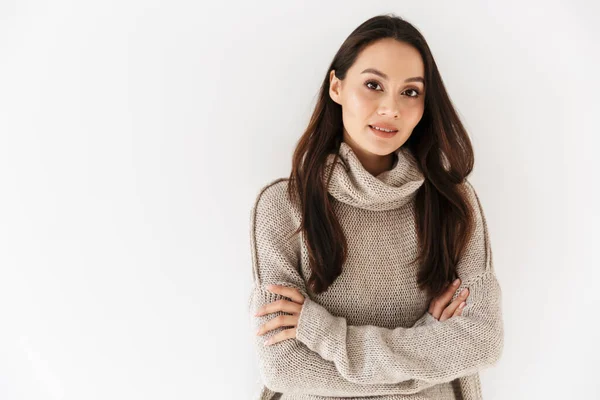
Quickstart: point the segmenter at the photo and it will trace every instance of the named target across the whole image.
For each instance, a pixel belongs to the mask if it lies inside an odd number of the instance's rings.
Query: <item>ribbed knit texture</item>
[[[494,271],[488,229],[480,201],[472,185],[467,181],[459,187],[466,192],[475,213],[475,231],[456,269],[462,282],[452,301],[464,287],[470,288],[467,304],[461,315],[440,322],[427,312],[431,299],[417,287],[418,264],[412,262],[418,251],[414,204],[415,196],[424,179],[411,153],[403,146],[397,150],[392,169],[375,176],[366,171],[349,145],[342,141],[337,164],[331,153],[325,169],[334,168],[328,191],[333,196],[333,207],[348,241],[348,255],[342,273],[324,293],[316,294],[308,290],[306,283],[310,274],[307,250],[300,235],[289,237],[300,224],[300,207],[290,202],[286,194],[288,178],[275,179],[260,189],[252,209],[250,227],[254,287],[248,303],[260,375],[264,383],[256,400],[321,400],[344,399],[413,400],[482,399],[479,371],[496,363],[502,354],[504,333],[501,306],[501,290]],[[296,338],[287,339],[270,346],[263,346],[263,341],[288,328],[280,327],[261,336],[254,335],[259,327],[284,312],[276,312],[257,317],[252,316],[260,307],[285,297],[266,290],[271,283],[296,288],[306,297],[299,318]]]

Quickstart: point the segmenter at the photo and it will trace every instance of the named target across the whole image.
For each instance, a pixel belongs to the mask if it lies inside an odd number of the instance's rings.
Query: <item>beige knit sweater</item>
[[[251,212],[250,234],[254,286],[248,303],[260,375],[264,384],[256,398],[262,400],[282,399],[288,400],[375,399],[381,400],[482,399],[478,370],[497,364],[503,349],[503,323],[501,309],[501,289],[494,270],[488,230],[480,201],[472,185],[467,181],[460,187],[467,192],[476,216],[476,230],[456,268],[462,283],[452,300],[464,286],[469,288],[468,302],[461,315],[440,322],[427,312],[431,299],[416,286],[418,266],[409,263],[418,253],[413,199],[424,179],[411,153],[404,147],[398,148],[392,169],[375,176],[366,171],[348,144],[342,141],[340,149],[341,160],[334,164],[330,154],[326,169],[335,168],[328,191],[334,198],[333,206],[348,241],[349,253],[342,273],[324,293],[316,294],[309,291],[306,285],[310,272],[307,253],[299,235],[287,237],[300,223],[299,206],[290,202],[286,193],[288,178],[281,178],[270,182],[260,189]],[[261,336],[255,334],[259,326],[284,312],[279,312],[253,317],[258,308],[284,297],[265,289],[270,283],[298,288],[305,298],[297,327],[297,337],[264,347],[262,342],[286,328],[280,327]]]

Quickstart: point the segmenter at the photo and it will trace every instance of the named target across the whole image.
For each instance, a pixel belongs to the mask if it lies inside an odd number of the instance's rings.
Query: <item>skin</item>
[[[334,76],[334,70],[330,71],[330,88],[329,93],[332,100],[341,105],[344,130],[343,139],[351,147],[365,169],[375,176],[391,168],[394,160],[393,153],[407,141],[415,127],[421,119],[424,112],[425,84],[420,81],[405,81],[411,78],[424,78],[424,65],[418,50],[408,44],[389,38],[376,41],[365,48],[359,55],[343,81]],[[382,138],[374,134],[368,125],[382,122],[395,127],[399,131],[391,138]],[[370,68],[383,72],[388,78],[381,77],[375,73],[362,71]]]
[[[343,81],[335,77],[334,70],[330,71],[330,98],[342,106],[343,132],[343,139],[352,149],[366,170],[376,176],[392,167],[394,160],[394,152],[405,143],[420,120],[424,111],[425,86],[423,82],[405,80],[416,77],[424,78],[424,65],[419,52],[409,45],[389,38],[376,41],[362,50]],[[296,338],[299,315],[306,298],[296,289],[279,285],[271,285],[266,289],[291,300],[281,299],[259,308],[256,317],[281,311],[287,313],[271,319],[261,326],[256,334],[260,336],[272,330],[288,326],[264,344],[271,345],[283,340]],[[440,296],[432,299],[428,311],[437,320],[442,321],[462,314],[461,303],[467,301],[468,289],[463,290],[460,296],[449,304],[460,283],[460,279],[457,285],[449,284]],[[375,135],[367,125],[383,122],[396,128],[398,132],[392,138],[382,138]],[[362,73],[368,67],[385,73],[387,79],[371,72]]]

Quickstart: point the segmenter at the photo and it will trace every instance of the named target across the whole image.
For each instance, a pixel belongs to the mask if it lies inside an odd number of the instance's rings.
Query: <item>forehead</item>
[[[359,54],[355,62],[349,70],[349,74],[356,76],[360,76],[362,71],[368,68],[374,68],[388,75],[389,79],[395,81],[402,81],[409,77],[420,76],[424,76],[424,65],[420,54],[418,50],[408,44],[389,38],[385,38],[372,43],[363,49]]]

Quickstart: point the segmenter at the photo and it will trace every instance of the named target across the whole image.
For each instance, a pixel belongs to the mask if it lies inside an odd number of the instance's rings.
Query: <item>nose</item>
[[[390,117],[396,119],[398,118],[400,113],[399,106],[398,102],[395,100],[394,96],[386,96],[381,103],[378,111],[379,115],[384,116]]]

